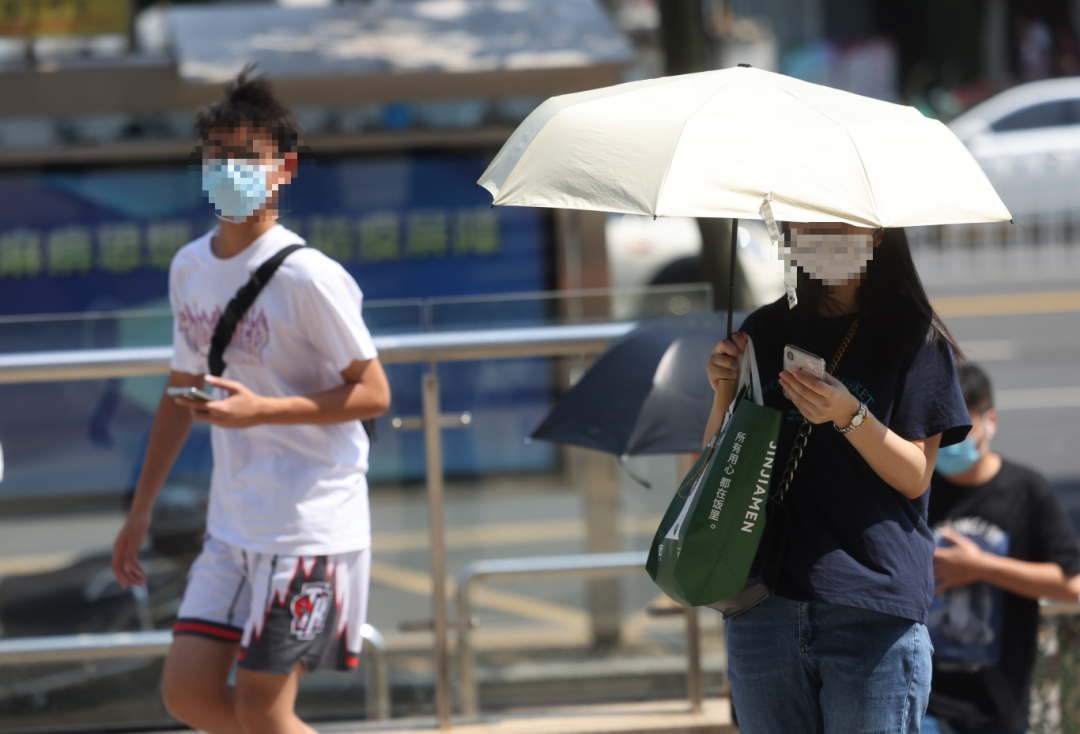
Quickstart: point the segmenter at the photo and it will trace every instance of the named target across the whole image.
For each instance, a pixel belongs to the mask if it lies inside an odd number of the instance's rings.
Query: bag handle
[[[281,249],[257,268],[245,285],[241,287],[227,305],[217,323],[211,340],[208,358],[208,366],[211,375],[218,377],[222,375],[226,367],[223,355],[239,323],[273,275],[287,257],[297,250],[302,249],[304,245],[294,244]]]
[[[782,504],[785,499],[796,470],[804,452],[813,426],[808,420],[804,418],[792,446],[781,481],[776,493],[776,500]],[[858,327],[860,316],[857,315],[829,365],[827,371],[831,376],[835,371],[839,362],[855,334]]]
[[[747,346],[740,358],[739,375],[735,393],[735,398],[729,406],[726,416],[731,414],[739,396],[745,388],[749,387],[752,400],[759,405],[763,405],[763,397],[762,384],[757,365],[755,352],[752,340],[748,338]]]
[[[691,476],[685,479],[677,491],[678,496],[684,499],[689,498],[681,493],[688,485],[692,487],[708,465],[713,453],[720,442],[720,437],[723,433],[734,412],[736,404],[745,390],[749,387],[751,399],[758,405],[763,405],[763,391],[752,340],[748,338],[747,346],[740,357],[739,370],[734,397],[727,410],[721,423],[707,445],[708,451],[696,472]]]

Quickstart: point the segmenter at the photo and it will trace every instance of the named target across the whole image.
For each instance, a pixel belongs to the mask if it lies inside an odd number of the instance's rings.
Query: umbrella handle
[[[729,277],[729,296],[727,320],[727,330],[729,340],[733,335],[733,318],[735,291],[736,252],[738,235],[738,219],[734,217],[731,221],[731,237],[730,254]]]

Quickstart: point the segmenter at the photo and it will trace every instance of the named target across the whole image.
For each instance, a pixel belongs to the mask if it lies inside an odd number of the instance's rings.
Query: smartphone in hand
[[[825,360],[818,356],[790,344],[784,347],[783,370],[790,373],[795,367],[799,367],[805,372],[812,374],[819,379],[822,379],[825,371]],[[783,392],[785,397],[791,399],[785,388]]]
[[[166,387],[166,394],[173,398],[182,398],[195,401],[210,402],[216,399],[205,391],[195,387]]]

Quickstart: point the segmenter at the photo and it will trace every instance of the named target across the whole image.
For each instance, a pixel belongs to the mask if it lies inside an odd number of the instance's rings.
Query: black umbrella
[[[532,434],[531,438],[582,446],[620,455],[699,452],[714,394],[706,374],[706,363],[714,346],[729,333],[722,313],[700,313],[648,322],[614,342],[602,353],[578,383],[566,394]]]

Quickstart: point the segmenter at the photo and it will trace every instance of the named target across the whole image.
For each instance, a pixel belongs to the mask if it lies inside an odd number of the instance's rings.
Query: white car
[[[701,232],[695,219],[678,217],[653,219],[645,216],[619,214],[608,216],[605,231],[607,253],[612,286],[623,289],[632,289],[642,286],[661,285],[670,286],[700,282],[701,277],[697,264],[701,248]],[[784,294],[782,265],[777,250],[771,243],[764,222],[757,220],[740,220],[737,257],[755,305],[769,303]],[[691,305],[686,298],[675,294],[646,298],[631,291],[627,298],[616,298],[614,304],[615,318],[636,318],[668,311],[675,313]]]
[[[983,169],[1017,222],[1024,226],[1046,217],[1071,218],[1073,210],[1080,210],[1080,77],[1071,77],[1028,83],[1008,89],[975,106],[952,121],[949,127],[967,147]]]

